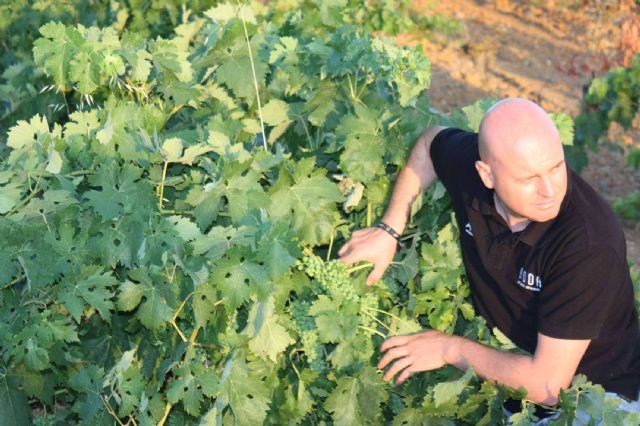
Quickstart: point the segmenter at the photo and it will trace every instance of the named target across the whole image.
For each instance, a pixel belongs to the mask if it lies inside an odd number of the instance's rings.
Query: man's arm
[[[424,131],[417,140],[410,154],[407,164],[398,175],[389,205],[382,220],[402,235],[411,207],[417,196],[435,181],[436,176],[430,155],[430,147],[433,140],[438,133],[446,128],[442,126],[433,126]],[[378,228],[367,228],[353,232],[351,239],[340,249],[338,253],[342,261],[349,264],[364,260],[374,263],[374,268],[367,278],[367,283],[371,284],[381,278],[384,272],[392,260],[396,250],[396,240],[384,231]]]
[[[538,334],[538,341],[535,354],[531,356],[502,352],[458,336],[450,336],[434,331],[428,330],[421,333],[405,336],[396,336],[386,341],[381,347],[381,351],[387,351],[377,366],[382,369],[391,362],[395,361],[384,375],[385,380],[390,380],[398,373],[397,383],[401,383],[413,373],[439,368],[447,364],[453,365],[463,370],[472,368],[476,374],[488,380],[500,383],[513,388],[524,387],[527,391],[527,398],[533,402],[551,405],[557,402],[559,391],[569,386],[579,363],[591,340],[574,340],[558,339]]]
[[[396,181],[389,205],[384,215],[382,220],[402,235],[413,203],[420,194],[435,181],[436,175],[430,155],[430,150],[431,144],[438,133],[446,128],[442,126],[434,126],[424,131],[417,140],[411,152],[406,165],[400,172]]]

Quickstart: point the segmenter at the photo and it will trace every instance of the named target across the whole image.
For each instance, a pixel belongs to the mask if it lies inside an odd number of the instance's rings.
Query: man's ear
[[[486,163],[480,160],[475,162],[475,166],[481,179],[486,187],[490,189],[494,189],[494,179],[492,171],[490,166]]]

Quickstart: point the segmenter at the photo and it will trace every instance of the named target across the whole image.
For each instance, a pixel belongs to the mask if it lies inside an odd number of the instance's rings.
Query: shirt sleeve
[[[479,158],[477,142],[477,134],[454,128],[448,128],[439,132],[432,142],[430,149],[430,155],[436,174],[449,193],[455,194],[458,190],[459,186],[458,184],[460,179],[464,179],[469,174],[475,173],[475,161]]]
[[[613,249],[607,246],[599,246],[578,251],[558,260],[557,264],[551,269],[548,277],[543,277],[543,289],[539,297],[538,314],[538,331],[546,336],[565,339],[593,339],[598,338],[603,325],[624,281],[619,272],[618,262],[620,262]]]

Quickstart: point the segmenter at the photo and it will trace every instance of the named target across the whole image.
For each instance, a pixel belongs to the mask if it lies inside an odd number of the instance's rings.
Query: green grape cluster
[[[342,262],[337,260],[332,260],[325,263],[322,273],[317,279],[321,284],[329,293],[334,299],[343,300],[349,302],[358,302],[359,296],[356,292],[348,271],[348,266]]]
[[[307,330],[302,332],[302,346],[309,364],[309,368],[320,373],[326,369],[326,363],[323,357],[323,347],[321,343],[318,339],[318,335],[316,331],[312,330]]]
[[[374,318],[375,312],[372,312],[372,308],[378,308],[378,302],[379,304],[378,295],[373,291],[367,291],[360,299],[360,324],[365,327],[370,328],[375,328],[376,324]]]
[[[322,346],[319,342],[317,345],[317,354],[314,360],[309,363],[309,368],[313,371],[319,373],[326,372],[327,368],[327,364],[324,358],[321,356],[323,352]]]
[[[359,296],[354,288],[347,265],[339,260],[332,260],[325,262],[319,257],[311,253],[305,255],[297,268],[304,270],[307,275],[317,280],[323,290],[335,299],[348,302],[359,302]]]
[[[316,278],[320,276],[324,268],[324,264],[323,260],[319,257],[312,254],[307,254],[303,257],[302,261],[298,263],[298,270],[304,270],[307,275],[312,278]]]
[[[307,330],[302,332],[302,346],[305,353],[309,362],[313,362],[317,356],[316,345],[318,342],[318,336],[317,332],[311,330]]]
[[[296,299],[289,304],[289,309],[291,316],[299,329],[304,330],[311,330],[315,329],[315,323],[314,318],[309,315],[309,309],[311,305],[307,300]]]

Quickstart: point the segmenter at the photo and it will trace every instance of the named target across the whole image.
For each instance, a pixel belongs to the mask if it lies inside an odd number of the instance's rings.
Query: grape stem
[[[364,313],[370,317],[383,327],[389,331],[391,333],[393,333],[392,329],[385,324],[369,312],[368,313],[365,309],[363,312]]]
[[[238,13],[240,17],[242,22],[250,60],[253,77],[259,116],[264,150],[268,151],[266,135],[263,118],[262,109],[258,84],[255,66],[253,58],[251,46],[246,23],[242,8],[239,0],[237,1],[238,7]]]
[[[182,215],[193,215],[193,212],[189,211],[169,210],[165,209],[160,209],[160,214]]]
[[[185,354],[182,361],[181,361],[183,365],[190,360],[193,349],[197,344],[196,339],[200,328],[195,328],[192,332],[188,340],[188,346]],[[158,422],[157,426],[163,426],[166,421],[173,406],[169,401],[165,406],[165,411],[162,419]],[[173,321],[175,325],[175,321],[176,315]],[[185,300],[189,298],[190,294]]]
[[[167,403],[165,407],[165,411],[163,416],[161,420],[158,422],[157,426],[163,426],[167,419],[172,407],[172,404],[168,403]]]
[[[158,192],[159,204],[159,208],[160,212],[163,208],[163,205],[164,189],[167,171],[168,166],[169,162],[165,160],[164,164],[160,186]]]
[[[328,249],[326,258],[326,262],[328,262],[330,259],[332,248],[334,241],[333,229],[330,236],[330,243]]]
[[[369,332],[373,334],[375,334],[385,339],[387,338],[387,336],[377,330],[365,326],[359,325],[358,324],[358,328]]]
[[[15,284],[25,279],[26,277],[26,275],[22,274],[14,279],[10,282],[0,287],[0,289],[4,290],[5,289],[11,287]]]
[[[416,236],[421,236],[425,234],[427,234],[428,231],[417,231],[411,234],[406,234],[401,237],[401,240],[404,241],[414,238]]]
[[[101,396],[102,401],[109,414],[117,421],[118,425],[122,426],[126,426],[120,420],[118,416],[113,409],[109,403],[106,396]]]
[[[413,333],[419,332],[421,330],[413,330],[413,326],[404,320],[397,316],[389,312],[375,308],[371,307],[366,307],[363,309],[368,310],[372,310],[389,316],[404,324],[411,329]]]
[[[170,323],[176,330],[178,333],[180,337],[183,342],[187,342],[188,340],[177,325],[176,320],[181,311],[185,305],[187,301],[194,293],[195,292],[191,292],[183,301],[175,313]]]
[[[372,263],[366,262],[366,263],[353,267],[347,270],[347,274],[351,274],[362,269],[369,268],[367,267],[372,267],[373,265]]]
[[[38,179],[34,187],[31,191],[28,196],[23,199],[12,208],[9,212],[5,214],[5,217],[12,215],[25,205],[34,197],[39,194],[43,190],[39,188],[40,180],[42,174],[38,176]]]
[[[291,364],[297,376],[299,381],[301,381],[300,374],[297,368],[296,367],[292,357],[296,352],[301,351],[297,348],[294,348],[289,354],[289,358],[291,362]]]
[[[301,122],[306,134],[306,135],[309,145],[310,150],[312,150],[314,149],[310,134],[309,133],[308,128],[303,117],[300,115],[296,115],[296,116],[300,121]]]

